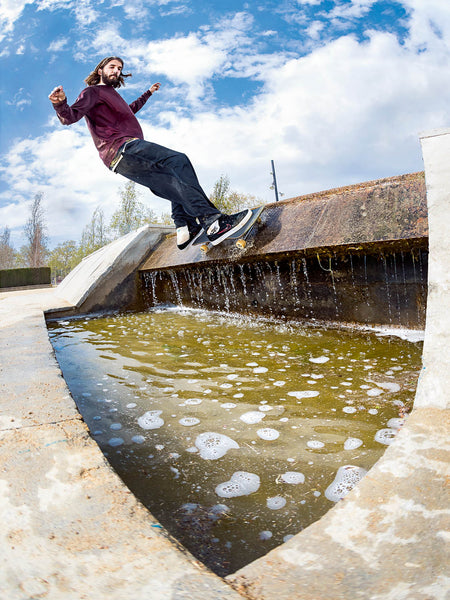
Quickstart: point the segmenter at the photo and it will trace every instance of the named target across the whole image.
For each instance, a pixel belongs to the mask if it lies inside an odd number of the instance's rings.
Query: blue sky
[[[83,122],[66,128],[59,124],[47,97],[53,87],[62,83],[71,104],[84,86],[83,80],[103,56],[120,55],[125,61],[125,70],[134,73],[121,93],[130,102],[157,80],[163,85],[138,114],[146,139],[187,152],[208,195],[221,174],[228,175],[233,189],[272,202],[270,160],[275,160],[279,188],[286,198],[363,181],[423,170],[418,133],[430,129],[449,126],[450,3],[446,0],[270,0],[262,2],[169,0],[0,0],[0,57],[3,75],[0,97],[0,229],[9,226],[16,249],[24,243],[22,232],[34,194],[43,191],[50,246],[70,238],[78,241],[95,208],[101,207],[108,218],[116,208],[125,180],[109,172],[100,161]],[[169,204],[140,187],[141,199],[158,212],[169,211]]]

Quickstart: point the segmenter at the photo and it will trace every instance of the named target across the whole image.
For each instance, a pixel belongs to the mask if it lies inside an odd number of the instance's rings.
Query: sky
[[[35,193],[42,193],[50,248],[67,240],[79,240],[96,207],[102,209],[107,219],[119,206],[121,190],[128,180],[109,172],[99,158],[83,120],[68,127],[60,124],[47,97],[51,90],[61,83],[71,105],[85,86],[84,79],[104,56],[117,55],[123,57],[126,71],[133,75],[119,92],[130,103],[157,81],[162,86],[137,114],[147,140],[187,153],[208,196],[222,174],[229,178],[232,190],[257,197],[257,202],[273,202],[271,160],[275,165],[278,188],[284,199],[356,183],[423,170],[419,136],[422,132],[450,126],[450,2],[446,0],[250,0],[57,0],[0,0],[0,61],[3,77],[0,92],[0,232],[7,226],[11,231],[11,244],[18,250],[25,242],[23,231]],[[141,200],[158,214],[170,211],[170,204],[138,185]]]

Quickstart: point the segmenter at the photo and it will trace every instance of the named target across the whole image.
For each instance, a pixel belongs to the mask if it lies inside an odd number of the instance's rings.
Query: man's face
[[[103,69],[99,69],[98,73],[101,79],[101,83],[105,85],[113,86],[117,84],[122,71],[123,67],[122,63],[117,59],[113,59],[104,66]]]

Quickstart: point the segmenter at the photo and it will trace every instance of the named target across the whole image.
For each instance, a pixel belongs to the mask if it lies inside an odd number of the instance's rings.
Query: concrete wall
[[[203,253],[196,245],[183,252],[177,250],[173,237],[168,236],[149,257],[140,270],[147,292],[148,307],[160,303],[182,303],[189,306],[258,314],[293,319],[396,326],[414,329],[424,327],[427,287],[428,230],[424,173],[415,173],[346,187],[266,205],[259,224],[251,231],[244,250],[239,250],[233,242],[226,242]]]
[[[88,256],[72,271],[65,278],[56,289],[56,296],[68,302],[74,307],[68,314],[74,314],[119,309],[123,310],[139,308],[141,302],[137,274],[137,270],[146,258],[168,234],[174,231],[173,227],[146,225],[116,240]]]
[[[206,254],[202,253],[198,245],[181,252],[177,250],[173,240],[169,237],[153,252],[143,266],[142,270],[158,270],[195,264],[202,265],[213,262],[246,261],[275,258],[301,250],[318,251],[331,248],[335,252],[342,247],[343,252],[348,249],[357,250],[376,243],[379,247],[383,244],[387,247],[396,242],[410,240],[426,239],[428,234],[426,196],[424,174],[421,172],[354,185],[291,199],[266,205],[261,220],[257,235],[250,238],[245,251],[239,251],[225,242],[213,248]]]

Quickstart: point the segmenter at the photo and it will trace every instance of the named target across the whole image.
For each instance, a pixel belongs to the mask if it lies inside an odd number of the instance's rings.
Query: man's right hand
[[[64,101],[66,99],[66,95],[65,94],[62,86],[58,86],[53,89],[53,90],[48,97],[53,104],[57,104]]]

